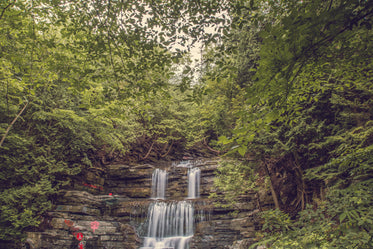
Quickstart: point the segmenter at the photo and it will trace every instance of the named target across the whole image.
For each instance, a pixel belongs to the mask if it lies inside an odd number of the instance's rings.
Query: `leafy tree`
[[[43,213],[52,207],[53,199],[60,188],[68,185],[72,176],[89,167],[104,167],[108,162],[139,155],[138,161],[154,157],[162,158],[170,153],[192,145],[198,131],[194,121],[199,118],[193,103],[186,101],[173,82],[170,86],[173,64],[182,57],[183,51],[169,52],[170,45],[200,40],[210,40],[214,37],[200,34],[206,24],[226,22],[224,18],[210,15],[226,7],[217,1],[86,1],[59,1],[33,0],[29,1],[1,1],[0,6],[0,64],[0,130],[2,137],[0,148],[1,185],[0,190],[1,215],[0,220],[1,240],[15,240],[22,237],[24,231],[36,226],[41,222]],[[137,149],[142,150],[136,154]]]
[[[229,79],[229,83],[240,86],[245,92],[243,96],[244,102],[236,106],[233,132],[220,137],[220,144],[231,149],[228,154],[236,156],[240,155],[251,160],[255,159],[265,172],[267,168],[273,187],[272,195],[278,197],[278,207],[290,214],[295,221],[290,221],[287,217],[277,228],[269,226],[272,222],[276,224],[275,215],[268,214],[265,229],[273,232],[266,235],[264,243],[269,243],[275,248],[285,248],[292,246],[303,248],[356,247],[368,249],[371,245],[370,222],[366,218],[369,212],[366,208],[371,201],[370,195],[371,182],[366,180],[371,172],[365,168],[371,160],[369,153],[371,144],[369,128],[372,118],[371,101],[372,97],[371,84],[371,26],[372,3],[368,1],[279,1],[275,2],[259,1],[237,1],[230,13],[232,18],[231,31],[225,33],[226,38],[223,42],[227,49],[232,43],[234,49],[216,56],[233,58],[232,51],[241,51],[230,65],[240,62],[240,66],[230,67],[223,63],[210,71],[211,75],[218,71],[234,76]],[[241,31],[241,37],[252,37],[250,45],[259,50],[259,56],[249,56],[252,47],[244,43],[251,39],[241,39],[233,33]],[[354,145],[351,133],[361,138]],[[253,30],[252,26],[257,28],[254,33],[247,32]],[[229,170],[234,175],[236,167]],[[243,169],[242,175],[251,170]],[[353,209],[362,210],[351,214]],[[215,73],[218,78],[223,74]],[[351,217],[348,225],[346,218]],[[348,201],[344,198],[360,201]],[[231,176],[227,173],[226,181]],[[312,209],[306,204],[313,204]]]
[[[71,1],[62,6],[59,2],[36,1],[13,1],[1,3],[0,74],[0,129],[2,137],[0,158],[1,178],[0,195],[1,213],[0,220],[1,240],[16,240],[24,236],[24,231],[40,224],[44,213],[51,209],[55,195],[61,187],[69,184],[70,177],[91,166],[101,166],[116,156],[130,151],[132,145],[141,134],[141,124],[138,120],[139,115],[134,112],[136,106],[131,102],[139,101],[136,96],[144,96],[149,91],[156,91],[165,86],[170,72],[171,54],[153,42],[142,40],[132,32],[126,33],[124,29],[113,38],[107,25],[102,26],[94,20],[87,26],[77,17],[86,18],[92,13],[87,12],[77,13],[90,8],[74,9]],[[103,158],[99,158],[97,151],[105,151]],[[113,18],[109,12],[104,12],[108,17]],[[79,5],[88,3],[79,1]]]
[[[371,244],[371,180],[371,173],[372,67],[372,1],[342,0],[318,1],[215,1],[66,1],[33,0],[0,2],[0,123],[1,211],[0,220],[1,240],[20,238],[25,230],[38,225],[44,212],[52,207],[54,194],[69,182],[70,177],[93,165],[103,167],[110,161],[137,156],[137,160],[161,158],[198,144],[218,154],[226,152],[233,157],[257,162],[251,164],[230,162],[221,167],[217,183],[231,200],[234,192],[244,192],[255,183],[255,173],[267,174],[276,206],[290,215],[283,214],[279,210],[267,212],[266,239],[275,247],[294,245],[298,247],[353,247],[368,248]],[[186,59],[182,77],[173,77],[173,64],[181,61],[184,51],[171,52],[171,46],[193,44],[198,41],[206,42],[199,80],[188,78],[193,70]],[[215,27],[218,33],[212,35],[205,31],[205,27]]]

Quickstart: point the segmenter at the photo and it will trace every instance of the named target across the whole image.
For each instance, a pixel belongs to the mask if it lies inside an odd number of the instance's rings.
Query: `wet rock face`
[[[169,164],[155,165],[145,164],[134,166],[124,165],[112,165],[107,167],[105,171],[93,170],[84,174],[84,179],[76,182],[71,189],[61,191],[60,197],[56,199],[54,209],[49,212],[42,223],[41,231],[28,233],[28,247],[36,249],[96,248],[129,249],[141,247],[147,228],[146,220],[151,199],[151,177],[154,169],[159,168],[166,169],[168,173],[168,181],[166,191],[166,201],[185,199],[188,195],[187,163],[193,163],[193,167],[199,167],[201,171],[200,188],[200,198],[192,200],[195,212],[195,231],[190,245],[190,249],[222,248],[229,248],[235,241],[244,240],[247,245],[255,236],[255,232],[260,229],[260,222],[256,215],[260,205],[267,205],[271,203],[268,195],[258,195],[253,192],[239,198],[234,209],[224,208],[218,208],[213,205],[214,200],[207,198],[213,189],[214,172],[218,166],[217,159],[212,160],[200,160],[178,164]]]

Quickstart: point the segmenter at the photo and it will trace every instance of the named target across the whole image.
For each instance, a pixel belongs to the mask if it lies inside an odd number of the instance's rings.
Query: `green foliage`
[[[226,160],[218,169],[216,188],[227,196],[225,202],[230,202],[238,195],[256,187],[258,169],[265,164],[270,172],[283,209],[290,210],[292,218],[278,210],[268,212],[265,216],[265,240],[275,248],[355,248],[372,247],[371,190],[373,92],[372,87],[372,1],[343,0],[327,1],[255,1],[251,0],[235,1],[70,1],[62,3],[58,1],[32,0],[0,2],[0,133],[6,138],[0,149],[0,239],[18,239],[24,231],[38,225],[44,212],[51,207],[54,194],[84,168],[94,166],[104,167],[106,161],[134,154],[142,161],[151,155],[156,158],[199,144],[216,153],[226,152],[233,157],[257,160],[251,163]],[[198,80],[193,76],[190,61],[185,60],[181,76],[173,77],[173,65],[182,59],[182,51],[177,48],[174,54],[167,49],[176,44],[194,44],[198,39],[207,43],[219,40],[219,45],[206,46]],[[25,98],[30,104],[14,124],[10,125],[24,104]],[[209,34],[203,29],[209,25],[221,33]]]
[[[139,142],[143,143],[144,139],[152,141],[155,145],[158,156],[164,157],[173,146],[185,148],[195,143],[196,133],[197,128],[194,120],[198,118],[195,109],[195,104],[185,101],[185,96],[181,95],[180,90],[171,84],[167,89],[167,91],[161,91],[153,93],[149,93],[145,98],[139,96],[133,109],[140,127],[140,138]]]
[[[279,4],[275,3],[270,3],[267,10],[274,14],[275,23],[269,23],[262,32],[263,42],[261,49],[261,60],[258,72],[258,82],[255,88],[264,95],[261,96],[272,105],[279,105],[284,100],[283,97],[288,97],[296,81],[298,74],[302,72],[304,66],[313,61],[321,62],[325,55],[331,56],[330,50],[335,48],[341,52],[346,48],[357,45],[353,42],[355,29],[361,31],[366,29],[365,22],[371,15],[372,6],[370,2],[352,1],[334,1],[329,4],[323,1],[310,1],[303,3],[296,1],[287,1]],[[279,96],[280,92],[284,96]],[[264,92],[264,86],[267,90]]]
[[[372,77],[372,1],[344,1],[236,1],[229,12],[232,19],[230,30],[225,31],[221,49],[205,58],[216,58],[206,72],[206,90],[210,87],[212,80],[221,84],[213,89],[230,86],[223,91],[212,90],[211,102],[227,96],[229,89],[236,89],[240,92],[233,94],[234,98],[224,98],[224,104],[230,108],[222,109],[221,116],[231,117],[220,132],[219,143],[231,156],[256,159],[258,166],[265,162],[268,167],[283,210],[288,211],[292,218],[278,210],[265,213],[265,233],[262,242],[273,248],[370,248],[372,241],[370,212],[369,207],[372,201],[371,193],[372,137],[371,129],[373,92],[371,87]],[[232,167],[220,176],[218,185],[230,185],[234,188],[236,183],[228,180],[237,173],[244,172]],[[208,115],[215,113],[213,107]],[[240,96],[236,103],[235,96]],[[216,126],[208,129],[214,131]]]
[[[262,213],[262,216],[264,220],[263,230],[274,231],[283,233],[287,232],[292,229],[292,223],[290,219],[289,215],[277,209],[273,210],[269,210]]]
[[[237,200],[236,198],[244,194],[248,191],[257,190],[258,185],[257,180],[259,175],[255,172],[256,168],[254,164],[250,162],[246,162],[231,160],[223,160],[220,164],[217,170],[215,179],[214,180],[214,186],[216,187],[216,191],[210,194],[210,198],[216,199],[216,205],[224,207],[231,207],[235,205]]]
[[[172,81],[174,63],[179,61],[185,51],[170,52],[169,47],[177,43],[186,44],[187,40],[194,43],[198,40],[210,41],[216,38],[201,33],[206,24],[217,25],[226,21],[224,17],[216,17],[211,14],[227,7],[216,1],[103,1],[56,1],[34,0],[30,1],[1,1],[0,7],[0,133],[5,140],[0,149],[0,196],[1,213],[0,220],[1,240],[17,240],[29,229],[37,227],[46,211],[51,208],[53,197],[60,188],[68,184],[70,177],[89,167],[104,167],[107,161],[130,157],[144,160],[151,156],[157,158],[191,147],[202,140],[199,110],[189,97],[197,92],[182,84],[191,80],[184,77],[182,82]],[[12,122],[27,99],[29,105],[13,125]]]
[[[37,226],[40,222],[40,215],[51,209],[51,203],[48,199],[47,196],[55,192],[51,185],[50,180],[47,176],[37,182],[18,187],[11,188],[6,190],[1,193],[1,223],[0,227],[1,235],[0,240],[8,240],[23,236],[22,231],[26,228]],[[2,181],[7,179],[1,179]]]
[[[373,147],[371,143],[372,131],[372,121],[368,121],[365,126],[357,128],[340,136],[333,138],[337,140],[339,145],[335,150],[330,153],[335,156],[326,164],[311,170],[307,174],[310,179],[320,179],[324,180],[326,185],[329,186],[341,187],[350,185],[352,182],[365,180],[370,178],[371,174],[373,173],[371,168],[372,160],[372,153]]]
[[[66,176],[80,172],[80,168],[60,160],[53,150],[46,144],[37,144],[33,137],[25,136],[20,134],[16,135],[12,134],[8,136],[1,150],[0,165],[1,170],[0,179],[1,199],[0,197],[1,209],[1,217],[0,221],[1,235],[2,240],[16,239],[21,236],[24,229],[39,225],[40,220],[40,216],[46,211],[51,208],[51,202],[49,197],[57,191],[60,186],[68,183]]]
[[[195,131],[186,128],[193,122],[188,113],[193,104],[185,102],[180,93],[169,86],[173,59],[181,57],[167,51],[164,37],[176,35],[165,34],[161,45],[152,34],[146,33],[147,25],[155,27],[162,22],[161,15],[168,14],[176,4],[171,2],[165,13],[157,13],[158,9],[153,9],[152,15],[148,5],[118,1],[72,1],[63,4],[57,1],[1,1],[0,8],[0,135],[6,139],[0,149],[0,204],[1,208],[0,223],[0,240],[16,240],[24,237],[24,231],[38,226],[44,213],[52,207],[52,200],[59,189],[69,183],[70,176],[78,174],[84,169],[90,167],[103,167],[107,160],[113,160],[130,152],[138,144],[146,148],[141,142],[144,137],[160,145],[171,144],[158,151],[163,156],[173,144],[184,146],[193,140]],[[24,103],[25,98],[30,104],[14,124],[10,125]],[[151,22],[140,24],[144,15],[148,15]],[[174,16],[175,23],[180,16],[175,11]],[[175,25],[169,25],[167,29],[173,29]],[[9,134],[4,134],[10,126]]]
[[[329,192],[327,196],[327,201],[320,202],[318,206],[309,206],[298,214],[298,218],[294,221],[290,221],[285,213],[278,211],[268,211],[263,214],[265,222],[262,228],[266,231],[262,235],[266,239],[257,244],[268,243],[273,248],[287,248],[294,245],[298,248],[371,248],[373,235],[371,231],[373,223],[372,217],[372,212],[369,207],[372,205],[371,191],[372,187],[372,180],[368,182],[360,183],[342,190],[338,189]]]
[[[314,210],[310,206],[309,209],[302,211],[300,215],[301,217],[299,221],[295,222],[290,220],[288,215],[278,210],[272,211],[267,211],[262,214],[266,224],[263,225],[264,233],[260,236],[264,236],[264,240],[251,246],[250,248],[255,248],[258,244],[270,246],[270,248],[287,248],[291,247],[304,248],[335,248],[328,242],[330,233],[333,223],[331,223],[329,219],[325,217],[320,209]]]

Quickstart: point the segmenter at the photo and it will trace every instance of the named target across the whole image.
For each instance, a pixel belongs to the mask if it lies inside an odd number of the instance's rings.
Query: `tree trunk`
[[[280,207],[277,194],[275,191],[272,181],[269,170],[268,169],[267,165],[265,161],[263,161],[264,168],[268,177],[269,177],[270,181],[270,189],[272,194],[273,200],[275,204],[276,209],[279,209],[280,211]]]
[[[146,156],[141,159],[143,160],[147,159],[151,152],[153,148],[154,142],[155,141],[153,141],[146,155],[144,155]]]

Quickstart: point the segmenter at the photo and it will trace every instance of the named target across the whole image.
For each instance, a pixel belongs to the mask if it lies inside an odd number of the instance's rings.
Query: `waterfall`
[[[163,202],[156,202],[151,204],[149,208],[148,218],[149,222],[148,229],[148,235],[144,241],[144,247],[157,248],[167,248],[184,249],[193,235],[194,219],[194,209],[191,203],[186,201],[182,201],[180,202],[173,202],[169,203]]]
[[[157,169],[153,171],[152,178],[152,198],[157,199],[164,199],[165,197],[167,182],[167,173],[165,170]]]
[[[191,201],[169,201],[169,202],[158,200],[159,199],[165,199],[165,194],[167,182],[167,172],[163,170],[155,169],[152,175],[152,199],[158,199],[149,205],[147,221],[148,223],[148,231],[147,235],[144,239],[144,245],[142,249],[154,248],[171,249],[189,249],[189,240],[193,237],[194,231],[194,224],[195,220],[194,213],[194,207]],[[200,168],[189,168],[188,173],[188,197],[190,199],[199,197],[200,181]],[[201,217],[203,214],[199,214]]]
[[[200,187],[200,174],[201,172],[199,168],[193,168],[188,170],[188,198],[197,198],[199,197]]]
[[[190,202],[182,201],[180,202],[174,202],[170,203],[162,202],[156,202],[150,205],[149,210],[149,218],[148,237],[157,237],[162,238],[166,237],[183,236],[191,236],[193,233],[193,219],[194,210]]]

